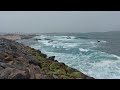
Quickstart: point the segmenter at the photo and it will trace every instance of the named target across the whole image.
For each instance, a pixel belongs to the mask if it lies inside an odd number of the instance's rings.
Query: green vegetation
[[[82,74],[83,76],[83,74],[77,70],[69,67],[66,65],[62,63],[57,62],[54,60],[50,60],[48,59],[46,54],[43,54],[41,51],[37,50],[33,49],[35,48],[29,48],[26,50],[30,53],[37,59],[41,62],[41,66],[42,70],[47,71],[48,74],[51,75],[55,76],[61,79],[79,79],[83,78]],[[88,77],[89,76],[84,75],[84,77]]]
[[[77,78],[81,77],[81,73],[79,72],[74,72],[69,75],[72,77]]]

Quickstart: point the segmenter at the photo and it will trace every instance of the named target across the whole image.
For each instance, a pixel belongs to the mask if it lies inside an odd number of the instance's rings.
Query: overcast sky
[[[30,33],[37,32],[43,33],[46,32],[90,32],[107,31],[114,31],[119,30],[120,32],[120,11],[0,11],[0,32],[28,32],[26,33],[32,32]]]

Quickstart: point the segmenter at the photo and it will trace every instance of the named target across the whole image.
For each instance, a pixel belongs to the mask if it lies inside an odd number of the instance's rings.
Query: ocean
[[[66,64],[67,65],[76,69],[79,70],[85,74],[95,78],[98,79],[120,79],[120,32],[116,31],[117,32],[112,32],[100,32],[82,33],[44,33],[38,34],[34,37],[31,39],[20,40],[19,42],[23,43],[30,46],[31,47],[40,50],[49,56],[55,56],[55,59]]]

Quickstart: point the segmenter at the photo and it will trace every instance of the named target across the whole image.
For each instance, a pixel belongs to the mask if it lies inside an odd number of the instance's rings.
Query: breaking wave
[[[98,47],[102,44],[106,43],[106,41],[102,40],[99,42],[96,41],[98,40],[86,39],[76,39],[76,37],[74,36],[50,36],[40,35],[42,36],[37,36],[33,38],[41,39],[42,40],[37,40],[39,41],[35,44],[31,44],[31,47],[38,49],[39,49],[44,53],[45,53],[49,56],[50,56],[54,55],[59,62],[63,62],[69,66],[70,66],[79,70],[86,74],[91,76],[95,78],[102,79],[115,79],[120,78],[120,57],[116,55],[112,54],[110,54],[93,49],[97,47]],[[46,41],[45,38],[48,38]],[[51,42],[49,41],[52,40]]]

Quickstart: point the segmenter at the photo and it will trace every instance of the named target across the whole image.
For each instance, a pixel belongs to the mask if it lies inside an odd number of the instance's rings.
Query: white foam
[[[86,40],[82,40],[80,39],[75,41],[74,39],[72,43],[63,42],[63,41],[67,41],[70,39],[65,39],[68,37],[66,36],[54,36],[50,38],[54,38],[55,41],[54,41],[50,43],[49,44],[47,40],[40,40],[38,44],[31,46],[37,49],[41,49],[44,54],[45,52],[48,56],[52,56],[54,55],[59,62],[63,62],[69,66],[77,69],[81,71],[86,74],[95,78],[102,79],[110,79],[114,78],[115,79],[120,78],[120,57],[116,55],[98,51],[96,50],[91,50],[91,47],[96,47],[98,44],[98,42],[94,41]],[[53,52],[49,52],[45,49],[47,48],[41,48],[41,44],[43,44],[45,46],[51,46],[52,49],[56,47],[57,49],[61,49],[61,47],[66,49],[66,50],[70,48],[77,48],[75,47],[79,46],[78,49],[82,52],[84,52],[93,51],[89,53],[91,54],[86,54],[82,53],[74,55],[69,53],[68,54],[66,53],[62,54],[64,53]],[[49,38],[46,36],[42,36],[43,39],[45,37]],[[72,39],[73,39],[75,38],[73,36]],[[105,42],[107,41],[103,41],[101,42]]]
[[[91,44],[96,44],[98,42],[94,41],[90,41]]]
[[[75,36],[71,36],[71,39],[75,39],[76,37]]]
[[[120,60],[120,56],[119,56],[112,54],[110,54],[114,57],[115,57],[119,60]]]
[[[52,36],[43,35],[39,35],[41,36],[35,36],[34,39],[43,39],[43,40],[47,38],[48,39],[52,38],[50,37]]]
[[[56,40],[60,40],[64,41],[71,40],[75,39],[75,36],[53,36]]]
[[[88,52],[90,50],[87,49],[79,48],[80,51]]]
[[[64,48],[73,48],[79,45],[75,43],[64,43],[62,44]]]
[[[36,44],[32,45],[29,46],[36,49],[41,49],[41,46]]]
[[[79,70],[86,74],[95,77],[93,78],[104,79],[109,79],[116,78],[120,78],[120,76],[115,75],[118,74],[120,75],[120,67],[116,67],[118,66],[115,64],[120,63],[120,60],[113,61],[109,60],[102,60],[98,62],[90,62],[89,57],[90,56],[84,55],[81,56],[77,55],[75,56],[71,54],[65,54],[57,53],[49,52],[45,52],[49,55],[54,55],[56,56],[56,60],[57,59],[61,62],[63,62],[69,66],[70,66]],[[113,72],[112,74],[110,73]]]
[[[108,41],[102,40],[100,42],[106,43]]]
[[[117,67],[116,63],[117,65],[118,61],[120,64],[120,61],[119,60],[115,61],[108,60],[104,60],[104,61],[97,62],[95,63],[91,63],[92,67],[93,68],[95,68],[92,70],[92,74],[94,71],[94,74],[97,74],[93,76],[95,77],[98,78],[109,79],[113,79],[111,78],[117,79],[115,78],[120,78],[120,67]],[[116,75],[119,74],[119,76]],[[114,76],[113,77],[113,75],[114,75]]]
[[[37,41],[45,45],[46,46],[58,47],[69,48],[73,48],[77,46],[79,44],[75,43],[65,43],[58,41],[54,41],[49,43],[49,41],[43,40],[39,40],[41,41]]]

